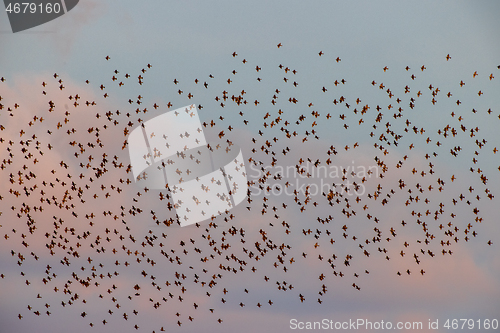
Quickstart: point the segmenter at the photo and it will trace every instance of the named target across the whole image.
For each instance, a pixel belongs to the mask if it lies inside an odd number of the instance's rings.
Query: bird
[[[482,80],[475,70],[470,84],[451,60],[437,72],[452,70],[448,94],[438,79],[422,89],[423,74],[431,76],[435,68],[421,66],[422,75],[417,76],[391,62],[380,71],[380,67],[362,80],[369,92],[348,90],[358,75],[340,77],[338,69],[350,59],[335,58],[335,72],[319,63],[323,77],[287,60],[287,48],[278,43],[276,57],[267,59],[265,66],[243,49],[222,55],[224,64],[204,81],[202,73],[171,76],[146,61],[134,69],[106,68],[116,60],[106,56],[101,75],[82,81],[80,91],[64,72],[42,75],[31,90],[2,96],[0,107],[9,120],[2,123],[0,178],[7,187],[1,194],[2,244],[12,249],[8,258],[21,272],[22,278],[10,282],[18,290],[31,290],[34,303],[27,308],[40,317],[44,299],[47,317],[52,299],[66,309],[75,304],[82,309],[69,315],[102,320],[103,325],[115,325],[109,318],[122,308],[124,324],[139,330],[140,320],[155,320],[189,328],[201,315],[224,326],[231,315],[227,308],[250,314],[253,303],[260,307],[275,306],[281,312],[291,301],[306,307],[312,299],[317,306],[330,307],[335,300],[329,297],[341,278],[353,286],[348,292],[366,292],[375,276],[403,279],[413,287],[438,270],[435,257],[450,258],[458,245],[465,250],[471,243],[494,252],[495,238],[484,243],[480,236],[495,206],[493,183],[498,171],[490,165],[496,156],[495,133],[487,126],[496,120],[495,108],[487,106],[498,80]],[[135,176],[126,148],[135,145],[144,149],[140,162],[165,170],[174,163],[164,151],[176,140],[202,144],[197,133],[204,131],[216,141],[209,149],[231,151],[234,144],[241,144],[246,181],[240,184],[228,168],[216,179],[217,169],[206,182],[193,176],[205,193],[222,188],[213,199],[193,195],[188,210],[216,206],[219,200],[230,208],[181,230],[182,202],[174,197],[184,182],[175,185],[162,171],[162,189],[152,189],[149,171]],[[200,119],[193,130],[169,124],[164,134],[161,122],[150,121],[163,114],[185,112],[179,105],[192,104]],[[166,101],[147,90],[147,78],[158,70],[165,80]],[[187,144],[174,156],[212,170],[217,168],[189,151]],[[248,185],[240,206],[230,202],[239,185]],[[194,169],[175,165],[175,174],[190,177]],[[306,60],[315,64],[316,51],[305,50]],[[139,129],[138,142],[132,142],[134,129]],[[358,161],[371,167],[359,171]],[[217,307],[208,301],[221,297]],[[321,62],[329,58],[320,50]],[[14,312],[23,320],[23,309]],[[9,280],[11,270],[0,276]],[[125,80],[136,74],[139,81]],[[435,62],[446,63],[442,55]],[[396,73],[390,82],[384,77]],[[241,63],[233,59],[246,56]],[[327,179],[324,187],[317,181]],[[427,116],[432,122],[419,121]]]

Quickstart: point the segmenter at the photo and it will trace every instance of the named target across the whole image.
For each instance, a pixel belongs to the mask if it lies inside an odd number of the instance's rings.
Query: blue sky
[[[289,320],[319,321],[325,318],[340,322],[365,318],[372,321],[423,321],[426,333],[428,320],[439,320],[441,333],[446,319],[500,319],[500,276],[498,211],[500,158],[497,130],[500,123],[500,41],[498,37],[500,3],[492,1],[250,1],[111,1],[82,0],[72,11],[55,20],[29,30],[12,34],[6,13],[0,14],[0,78],[1,126],[0,159],[9,159],[9,147],[15,151],[12,164],[0,171],[0,236],[0,251],[0,328],[0,332],[91,332],[124,331],[159,332],[161,327],[171,332],[290,332]],[[83,161],[97,167],[103,153],[127,165],[129,161],[122,130],[128,121],[148,120],[167,111],[169,101],[175,108],[193,104],[204,106],[199,112],[201,122],[217,123],[204,129],[207,140],[217,140],[220,132],[241,147],[249,176],[253,175],[249,158],[269,166],[274,156],[260,149],[270,140],[279,166],[296,166],[300,159],[331,160],[334,166],[370,167],[381,159],[389,167],[383,178],[370,177],[358,204],[353,196],[338,197],[341,203],[331,206],[320,193],[306,205],[297,205],[293,196],[263,196],[254,186],[251,199],[230,211],[235,217],[225,223],[223,214],[214,221],[219,227],[157,227],[150,216],[163,220],[173,216],[156,192],[118,182],[131,176],[119,168],[91,182],[92,172],[79,166]],[[57,184],[53,189],[40,183],[44,179],[57,183],[67,175],[85,190],[85,204],[73,199],[76,207],[67,211],[48,204],[43,212],[33,212],[38,230],[30,235],[21,208],[38,206],[42,195],[16,196],[8,190],[23,192],[27,183],[61,199],[66,188]],[[58,246],[50,255],[44,233],[54,234],[53,216],[66,220],[62,226],[76,229],[77,236],[91,230],[90,238],[83,240],[57,230],[71,247],[81,242],[80,258],[70,257],[70,267],[59,262],[69,254]],[[35,134],[46,152],[37,164],[23,158],[21,140]],[[255,242],[265,243],[261,230],[276,244],[289,244],[285,255],[276,250],[256,262],[245,250],[257,252]],[[100,287],[64,286],[75,271],[81,277],[89,275],[94,265]],[[95,133],[87,130],[99,126],[104,149],[87,147],[80,155],[68,142],[95,143]],[[205,264],[199,258],[215,253],[206,236],[232,247]],[[9,181],[26,163],[37,176],[23,184]],[[223,90],[236,97],[243,89],[249,104],[237,106],[229,99],[220,107]],[[219,269],[221,264],[239,269],[231,254],[249,262],[238,274]],[[95,252],[96,236],[105,242],[107,227],[112,231],[105,253]],[[173,249],[184,264],[171,264],[160,251]],[[218,283],[212,289],[193,282],[194,274]],[[289,140],[280,129],[286,120],[298,135]],[[425,245],[422,220],[436,239]],[[333,262],[344,277],[334,276],[326,258],[339,257]],[[477,235],[464,242],[464,231],[471,222]],[[227,234],[231,227],[246,229],[244,238]],[[47,264],[58,277],[44,285]],[[68,306],[69,294],[61,294],[65,288],[81,296]],[[382,242],[363,243],[377,234],[375,227],[382,231]],[[449,125],[458,131],[456,136],[437,134]],[[104,113],[111,111],[119,126],[108,124]],[[152,248],[139,243],[152,235],[156,236]],[[126,211],[125,223],[110,216]],[[288,180],[267,179],[267,185],[282,184]],[[274,266],[278,255],[291,264]],[[34,116],[46,118],[43,122],[27,125]],[[297,175],[289,175],[289,182],[307,181]],[[347,254],[355,255],[350,266],[343,264]],[[56,102],[55,112],[47,112],[49,100]],[[377,105],[382,108],[383,120],[377,123]],[[394,134],[402,134],[397,147],[392,143]],[[449,152],[459,145],[462,149],[455,158]],[[402,117],[392,117],[398,107],[403,107]],[[445,212],[437,221],[433,214],[441,208]],[[75,94],[82,96],[78,107],[73,106]],[[330,215],[335,218],[327,224],[317,223]],[[141,286],[140,296],[133,296],[135,284]],[[272,127],[266,126],[280,117],[281,124]],[[400,178],[408,185],[402,191],[398,187]],[[94,211],[93,225],[84,217]],[[332,144],[339,154],[326,154]],[[451,245],[439,245],[440,239],[451,240]],[[175,277],[176,271],[189,277],[182,280]],[[358,213],[347,218],[342,209]],[[142,209],[143,213],[131,214],[132,207]],[[96,101],[97,106],[84,106],[85,101]],[[446,230],[461,238],[456,243]],[[364,105],[370,106],[366,115],[360,113]],[[481,182],[481,174],[488,178],[487,186]],[[277,289],[292,283],[295,289]],[[298,72],[285,72],[278,64]],[[319,296],[323,284],[329,292]],[[447,183],[440,191],[438,179]],[[123,247],[140,253],[129,255]],[[380,199],[369,197],[379,190]],[[406,202],[420,195],[421,201]],[[27,259],[20,266],[19,254]],[[347,101],[333,105],[342,96]],[[442,248],[454,253],[441,255]],[[65,134],[73,127],[77,134]],[[149,112],[135,113],[136,107]],[[112,199],[103,199],[108,190]],[[414,97],[415,108],[408,107]],[[151,283],[157,281],[161,292]]]

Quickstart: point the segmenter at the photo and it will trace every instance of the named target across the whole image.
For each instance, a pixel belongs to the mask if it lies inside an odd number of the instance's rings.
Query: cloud
[[[371,139],[357,140],[366,128],[361,127],[348,136],[329,127],[342,128],[338,120],[318,125],[319,141],[310,136],[313,121],[308,112],[305,123],[295,123],[306,106],[286,109],[280,125],[259,135],[264,120],[268,125],[279,116],[277,109],[242,107],[245,117],[239,116],[235,107],[223,112],[215,102],[201,101],[205,107],[201,122],[214,119],[216,126],[207,125],[207,136],[227,131],[226,137],[241,146],[246,159],[251,157],[260,166],[278,165],[295,167],[309,158],[324,165],[329,155],[333,164],[340,167],[373,165],[375,154],[388,168],[383,178],[367,177],[365,194],[357,196],[340,193],[330,203],[325,196],[302,193],[290,196],[254,195],[228,213],[196,226],[181,228],[176,225],[164,226],[163,221],[176,218],[174,211],[168,209],[168,199],[160,200],[159,192],[126,183],[128,158],[126,149],[122,150],[125,130],[139,126],[139,120],[168,110],[163,103],[156,112],[147,90],[133,90],[133,101],[117,88],[120,81],[104,82],[107,88],[75,82],[64,73],[54,80],[51,74],[43,73],[32,77],[19,77],[6,87],[4,106],[22,105],[6,117],[2,157],[9,159],[8,146],[14,156],[0,173],[2,185],[19,193],[5,193],[2,203],[2,233],[8,236],[0,245],[8,253],[14,249],[15,255],[5,258],[5,300],[17,292],[23,293],[9,311],[22,313],[26,318],[37,316],[25,307],[40,292],[43,301],[35,298],[36,309],[43,309],[45,301],[60,316],[80,319],[81,311],[90,314],[80,322],[99,324],[105,319],[115,327],[139,325],[143,328],[175,327],[178,319],[184,324],[178,330],[197,328],[217,329],[219,317],[227,324],[221,331],[245,322],[245,328],[256,323],[265,328],[287,329],[290,316],[312,320],[324,317],[345,320],[350,318],[393,319],[419,319],[434,313],[441,318],[446,311],[463,310],[463,300],[483,301],[482,310],[493,308],[498,303],[490,297],[498,294],[498,278],[476,256],[483,251],[484,240],[470,236],[470,243],[464,243],[465,230],[483,232],[472,208],[478,204],[482,216],[491,218],[491,201],[475,199],[468,186],[483,190],[480,181],[455,172],[456,161],[470,164],[468,156],[461,155],[451,162],[424,157],[428,149],[423,135],[416,134],[402,140],[415,141],[417,147],[400,166],[406,148],[371,148]],[[260,182],[264,189],[273,182],[283,185],[289,180],[272,174]],[[189,104],[184,96],[170,91],[166,95],[177,107]],[[290,140],[279,129],[285,118],[298,136]],[[286,177],[312,184],[320,179],[291,173]],[[450,146],[469,140],[465,134],[456,138]],[[36,220],[34,235],[29,234],[31,221],[28,216]],[[355,127],[359,119],[347,118],[346,124]],[[468,181],[451,183],[451,174]],[[252,91],[252,99],[264,100],[258,91]],[[238,124],[234,131],[226,130],[228,122]],[[70,321],[55,324],[62,332]],[[206,88],[192,85],[195,95]],[[130,315],[129,319],[116,318],[124,311]],[[347,172],[346,179],[363,182]],[[485,258],[484,262],[496,264],[496,258]],[[342,183],[340,176],[327,182]],[[28,153],[40,155],[38,163]],[[249,119],[250,126],[242,125],[242,119]],[[441,249],[454,251],[442,256]],[[459,194],[464,193],[467,198],[460,201]],[[399,179],[407,183],[401,189]],[[129,314],[134,308],[140,315]],[[281,153],[288,146],[290,154]],[[30,178],[29,170],[38,176]],[[44,316],[43,325],[50,322]]]

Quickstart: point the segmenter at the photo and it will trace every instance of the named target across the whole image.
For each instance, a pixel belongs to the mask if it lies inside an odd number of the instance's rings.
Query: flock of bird
[[[133,75],[114,68],[105,82],[83,81],[81,93],[57,73],[38,84],[35,101],[45,101],[34,110],[27,100],[14,100],[3,94],[10,81],[0,78],[0,182],[1,249],[17,266],[17,271],[0,272],[0,283],[14,273],[23,294],[33,293],[33,300],[17,315],[21,320],[31,316],[50,316],[54,307],[82,307],[80,315],[89,327],[109,324],[110,318],[121,317],[136,329],[141,329],[140,315],[143,307],[162,316],[169,314],[153,333],[208,317],[208,322],[224,323],[223,307],[256,308],[279,306],[284,291],[300,304],[334,302],[327,292],[346,279],[354,292],[362,292],[363,279],[370,279],[371,265],[397,261],[398,269],[388,268],[386,274],[405,276],[418,274],[425,279],[425,264],[435,256],[452,256],[454,245],[475,241],[485,223],[489,223],[496,196],[487,183],[500,172],[491,168],[491,163],[498,163],[494,133],[475,125],[482,121],[500,124],[500,115],[496,105],[465,108],[468,100],[488,101],[487,86],[471,94],[463,91],[477,79],[494,86],[496,73],[467,73],[463,79],[452,83],[450,92],[434,83],[420,90],[419,77],[432,69],[388,66],[379,69],[379,77],[364,82],[382,102],[373,104],[362,102],[362,96],[344,95],[351,78],[337,78],[314,85],[301,83],[301,69],[277,63],[273,69],[254,63],[235,52],[227,56],[232,67],[227,73],[209,74],[199,78],[173,78],[167,84],[166,102],[155,101],[147,95],[148,74],[155,69],[149,63]],[[169,189],[159,191],[139,187],[131,175],[127,138],[130,131],[158,113],[189,105],[196,100],[204,130],[222,142],[236,143],[243,148],[249,184],[247,200],[229,212],[185,228],[180,228]],[[360,156],[363,165],[376,167],[363,174],[345,165],[335,179],[324,179],[330,186],[318,190],[316,174]],[[311,60],[341,66],[343,59],[319,51]],[[383,82],[392,70],[408,78],[397,86]],[[431,122],[421,121],[418,110],[433,108],[437,118]],[[141,93],[123,98],[123,87],[134,87]],[[495,239],[481,240],[486,250],[495,245]],[[258,294],[263,285],[280,292]],[[101,302],[110,306],[104,313],[96,313]],[[111,66],[114,58],[106,55],[104,66]],[[308,184],[300,189],[294,186],[297,179]],[[309,265],[316,267],[309,274],[301,271]],[[453,62],[451,55],[445,55],[442,63]],[[262,298],[251,304],[250,293]],[[252,82],[239,80],[243,76],[253,77]],[[292,172],[278,167],[292,165]],[[339,145],[346,137],[353,142]],[[272,195],[277,190],[290,195]],[[263,96],[259,89],[262,85],[267,89]],[[276,48],[286,53],[281,42]],[[198,100],[197,95],[212,97]]]

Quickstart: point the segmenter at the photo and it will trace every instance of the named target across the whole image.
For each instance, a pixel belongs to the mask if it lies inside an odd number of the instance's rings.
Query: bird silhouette
[[[286,61],[287,47],[279,43],[275,64],[254,62],[250,56],[242,61],[233,58],[248,56],[241,51],[226,54],[226,71],[215,70],[204,83],[203,76],[166,78],[166,98],[163,102],[146,88],[150,76],[159,69],[149,63],[125,74],[123,69],[103,69],[103,79],[82,80],[85,90],[55,72],[36,84],[40,110],[27,112],[32,107],[15,95],[0,97],[0,108],[7,119],[0,127],[0,178],[6,187],[0,196],[2,244],[12,249],[8,257],[20,271],[16,287],[33,296],[35,302],[26,309],[37,316],[50,316],[50,303],[61,304],[61,312],[77,307],[80,317],[112,327],[118,310],[126,324],[138,330],[141,319],[157,316],[172,326],[188,327],[206,315],[215,323],[223,324],[224,308],[241,314],[247,311],[267,311],[269,305],[283,310],[292,301],[308,306],[331,306],[334,301],[329,292],[341,278],[353,287],[352,292],[364,292],[378,273],[407,281],[426,280],[437,257],[451,256],[456,247],[474,243],[495,250],[495,239],[486,241],[482,232],[495,206],[492,182],[500,169],[490,167],[498,151],[494,134],[487,125],[498,121],[492,100],[497,83],[489,69],[471,72],[446,86],[422,78],[442,69],[421,65],[418,77],[408,71],[412,68],[389,64],[365,79],[368,93],[345,90],[359,77],[339,77],[337,69],[350,62],[328,52],[309,53],[311,64],[319,61],[326,80]],[[231,150],[234,142],[243,146],[249,190],[243,194],[245,203],[181,230],[181,203],[173,195],[180,185],[162,174],[175,162],[164,153],[175,140],[194,138],[202,130],[218,141],[209,148]],[[176,106],[190,104],[198,98],[199,128],[180,129],[175,137],[150,120]],[[217,191],[226,179],[228,192],[213,197],[225,202],[238,190],[237,173],[217,180],[214,174],[198,188],[206,192]],[[134,178],[126,147],[133,145],[144,147],[141,159],[151,168]],[[185,148],[176,156],[213,171],[212,163]],[[187,210],[217,204],[194,194]],[[184,183],[184,178],[192,177],[193,169],[175,165],[173,173]],[[161,190],[153,189],[150,175],[159,169],[165,182]],[[440,55],[440,64],[453,65],[455,57]],[[25,305],[17,311],[19,320],[28,318]],[[130,142],[134,128],[139,129],[141,140]],[[431,110],[433,121],[423,122],[423,113]],[[399,82],[388,77],[395,71],[402,75]],[[105,56],[106,66],[113,65],[114,56]],[[243,277],[236,283],[230,276]],[[138,81],[127,80],[136,74]]]

